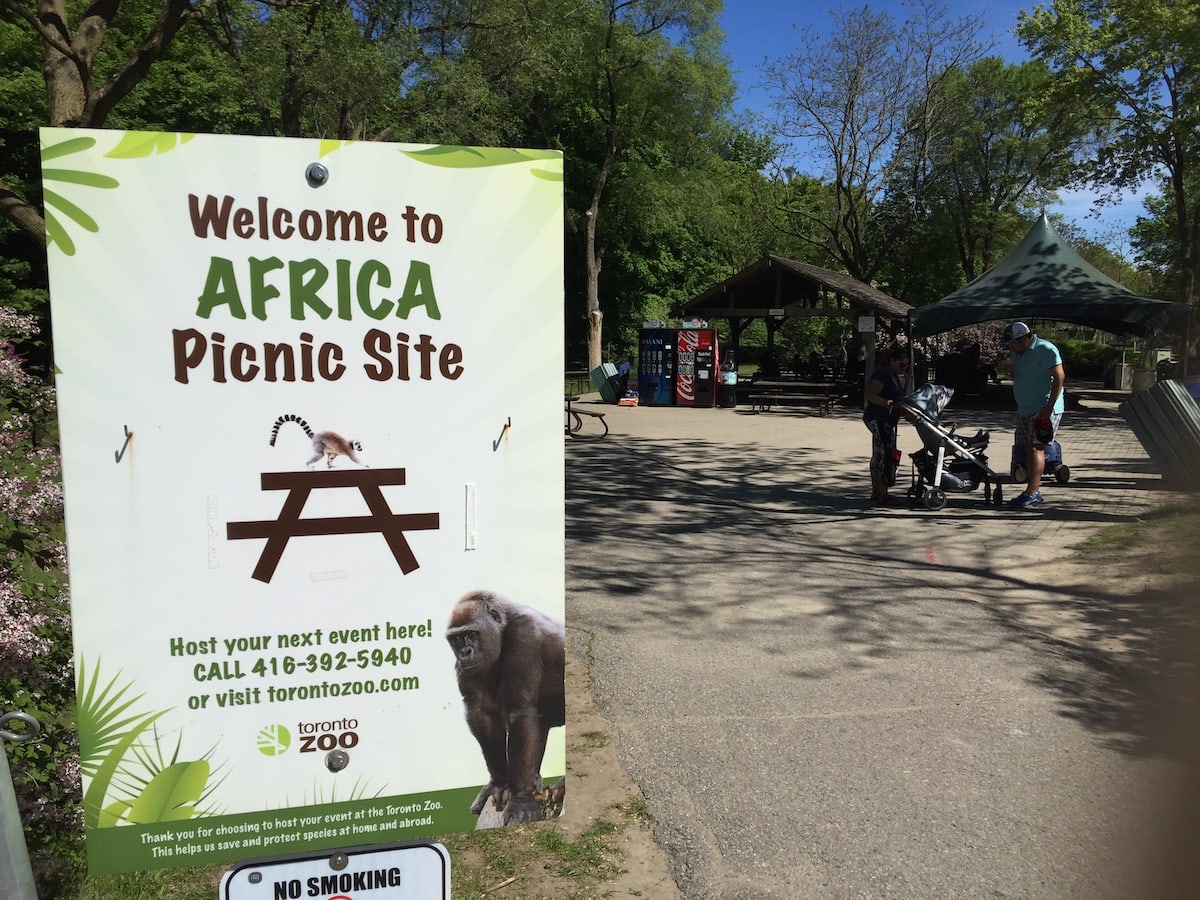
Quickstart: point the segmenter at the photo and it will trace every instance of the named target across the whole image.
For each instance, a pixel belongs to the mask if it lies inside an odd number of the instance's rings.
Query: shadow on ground
[[[1010,642],[1037,648],[1036,686],[1054,697],[1062,715],[1079,721],[1109,746],[1128,754],[1178,756],[1184,743],[1163,724],[1181,716],[1195,722],[1196,652],[1200,647],[1195,606],[1185,589],[1140,588],[1127,579],[1103,580],[1087,565],[1061,569],[1013,569],[1004,564],[1003,539],[996,539],[997,554],[981,567],[974,523],[993,523],[1006,513],[985,506],[981,491],[957,496],[943,513],[873,511],[864,506],[861,487],[819,447],[757,448],[749,454],[745,445],[620,436],[600,441],[569,442],[567,464],[568,580],[581,602],[594,593],[623,599],[624,616],[603,626],[612,630],[667,628],[675,636],[705,641],[715,627],[731,628],[719,590],[697,603],[687,585],[739,578],[727,591],[729,605],[756,602],[756,616],[735,626],[741,633],[732,640],[782,653],[796,613],[785,603],[773,614],[770,599],[781,586],[754,573],[794,572],[808,602],[829,620],[842,647],[851,648],[839,666],[866,665],[871,659],[935,648],[944,652],[989,653]],[[1157,487],[1144,458],[1107,459],[1103,476],[1078,473],[1089,502],[1064,500],[1043,515],[1096,524],[1131,522],[1137,513],[1093,500],[1110,492]],[[911,599],[930,595],[947,604],[979,604],[1002,629],[972,627],[970,616],[952,634],[911,614]],[[956,410],[963,428],[995,426],[992,409]],[[1071,426],[1071,441],[1084,441],[1097,423],[1083,417]],[[869,535],[903,530],[904,540],[871,541]],[[644,562],[620,567],[621,547]],[[882,577],[896,584],[894,593],[872,589]],[[818,678],[828,673],[806,668],[795,677]]]

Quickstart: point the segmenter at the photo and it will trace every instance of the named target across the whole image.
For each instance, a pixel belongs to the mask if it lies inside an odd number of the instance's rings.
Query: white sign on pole
[[[91,870],[109,872],[186,865],[432,836],[475,827],[471,804],[491,776],[463,708],[447,628],[458,599],[529,622],[561,641],[564,607],[562,401],[563,346],[562,157],[557,152],[94,130],[42,129],[42,148],[76,661],[85,824]],[[542,758],[523,763],[548,784],[565,773],[563,729],[555,727]]]
[[[288,900],[292,898],[319,898],[330,900],[368,897],[372,900],[445,900],[450,897],[450,857],[444,846],[435,842],[420,842],[391,847],[364,847],[329,853],[310,853],[286,858],[246,861],[228,870],[221,879],[218,900]]]

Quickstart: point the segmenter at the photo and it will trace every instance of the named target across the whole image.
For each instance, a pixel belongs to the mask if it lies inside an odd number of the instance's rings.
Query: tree
[[[1127,257],[1133,251],[1133,244],[1128,233],[1122,235],[1117,227],[1090,236],[1078,226],[1055,216],[1051,218],[1055,229],[1079,254],[1081,258],[1115,281],[1134,293],[1144,296],[1161,296],[1155,289],[1155,273],[1150,268],[1135,266]]]
[[[932,0],[920,0],[911,19],[899,24],[888,14],[866,7],[834,11],[834,28],[824,40],[810,28],[805,31],[798,51],[766,67],[763,78],[777,114],[775,136],[825,169],[819,175],[833,187],[827,208],[813,208],[801,202],[784,205],[782,228],[807,240],[812,227],[821,249],[856,278],[870,282],[886,253],[927,196],[936,174],[928,150],[946,129],[944,89],[949,73],[967,67],[982,52],[976,40],[981,26],[979,18],[965,17],[954,20]],[[881,218],[882,200],[888,191],[901,191],[910,208],[891,207],[899,217]]]
[[[1138,261],[1147,270],[1150,283],[1144,292],[1168,300],[1177,296],[1180,279],[1180,255],[1177,251],[1177,238],[1176,207],[1168,198],[1171,192],[1169,184],[1163,183],[1161,193],[1151,193],[1144,197],[1143,202],[1147,215],[1139,217],[1130,231],[1130,240]]]
[[[1046,61],[1057,74],[1055,88],[1045,96],[1047,105],[1096,102],[1115,111],[1097,124],[1103,131],[1094,158],[1083,160],[1085,180],[1096,186],[1111,189],[1129,188],[1148,176],[1163,176],[1171,209],[1178,277],[1176,299],[1191,306],[1196,300],[1197,271],[1200,266],[1200,4],[1170,0],[1054,0],[1050,5],[1022,15],[1016,33],[1033,55]]]
[[[35,33],[42,48],[42,73],[46,102],[46,125],[61,127],[103,127],[114,107],[132,91],[171,44],[181,26],[204,7],[193,7],[188,0],[164,0],[159,15],[139,37],[130,55],[109,68],[101,66],[103,45],[122,7],[122,0],[94,0],[84,11],[73,30],[65,0],[38,0],[36,8],[18,0],[0,0],[0,10]],[[45,219],[19,186],[0,173],[0,216],[11,221],[44,248],[46,243]]]
[[[1088,137],[1088,120],[1076,106],[1044,106],[1040,100],[1051,73],[1041,61],[1010,65],[998,57],[987,57],[966,68],[949,70],[942,89],[946,124],[929,145],[931,180],[925,200],[913,212],[904,177],[889,187],[878,214],[880,221],[908,221],[877,272],[889,292],[916,304],[937,300],[983,273],[1026,233],[1032,214],[1074,176],[1073,155]]]
[[[1040,102],[1051,74],[1041,61],[1010,65],[998,57],[988,57],[963,70],[952,70],[945,81],[946,128],[930,145],[936,174],[930,201],[949,215],[955,245],[965,281],[971,281],[996,262],[1000,250],[1016,242],[1028,227],[1029,214],[1044,204],[1060,188],[1069,183],[1074,173],[1073,155],[1089,134],[1086,113],[1075,104],[1046,106]]]
[[[254,133],[292,137],[313,136],[344,140],[381,139],[394,131],[406,71],[418,67],[424,56],[421,34],[432,35],[436,47],[448,28],[447,19],[458,17],[452,5],[399,3],[374,0],[213,0],[213,10],[199,22],[215,44],[227,53],[259,113]]]
[[[606,207],[604,232],[607,252],[601,295],[608,325],[605,342],[613,359],[636,354],[639,327],[645,319],[667,319],[687,300],[768,252],[779,252],[775,235],[761,213],[758,198],[764,180],[760,172],[770,154],[768,141],[738,125],[726,125],[698,141],[686,155],[660,154],[637,172],[628,171],[628,183],[617,185]]]
[[[574,8],[573,17],[563,18],[561,4],[549,2],[547,15],[565,40],[557,46],[571,55],[568,63],[536,87],[528,105],[531,123],[546,145],[568,153],[566,223],[568,239],[578,255],[582,275],[589,369],[601,364],[603,340],[600,277],[608,244],[620,232],[621,222],[601,223],[606,210],[623,207],[611,202],[614,192],[625,191],[627,209],[633,209],[638,174],[650,171],[662,171],[677,164],[696,136],[708,134],[732,101],[732,88],[727,65],[718,52],[716,25],[717,0],[687,0],[666,4],[650,0],[596,0]]]

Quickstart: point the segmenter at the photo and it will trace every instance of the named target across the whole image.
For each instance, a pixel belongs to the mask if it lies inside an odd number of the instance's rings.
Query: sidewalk
[[[1100,525],[1128,520],[1170,499],[1116,408],[1118,395],[1082,390],[1084,410],[1067,413],[1060,436],[1071,483],[1046,485],[1047,504],[1037,511],[1017,512],[985,506],[982,490],[952,495],[944,511],[868,506],[869,436],[854,409],[821,418],[786,408],[752,416],[749,409],[605,408],[611,436],[567,441],[568,629],[573,648],[589,659],[596,703],[618,736],[623,763],[641,786],[684,898],[994,897],[1127,897],[1132,861],[1149,853],[1155,840],[1152,801],[1178,771],[1156,755],[1140,697],[1127,681],[1130,657],[1151,647],[1140,609],[1152,584],[1111,583],[1095,570],[1058,561]],[[954,408],[943,415],[962,429],[992,428],[991,467],[1007,474],[1011,439],[1009,410]],[[918,448],[915,430],[903,426],[900,441],[905,452]]]

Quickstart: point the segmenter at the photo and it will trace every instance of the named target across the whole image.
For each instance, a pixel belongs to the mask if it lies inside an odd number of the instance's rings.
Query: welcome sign
[[[471,805],[492,774],[465,714],[454,667],[475,648],[460,598],[491,611],[491,623],[536,622],[544,634],[561,634],[563,616],[562,295],[562,158],[555,152],[45,128],[41,133],[89,862],[94,873],[189,865],[431,836],[476,827]],[[565,773],[563,729],[553,728],[536,774],[547,784]],[[452,612],[461,634],[446,641]]]

